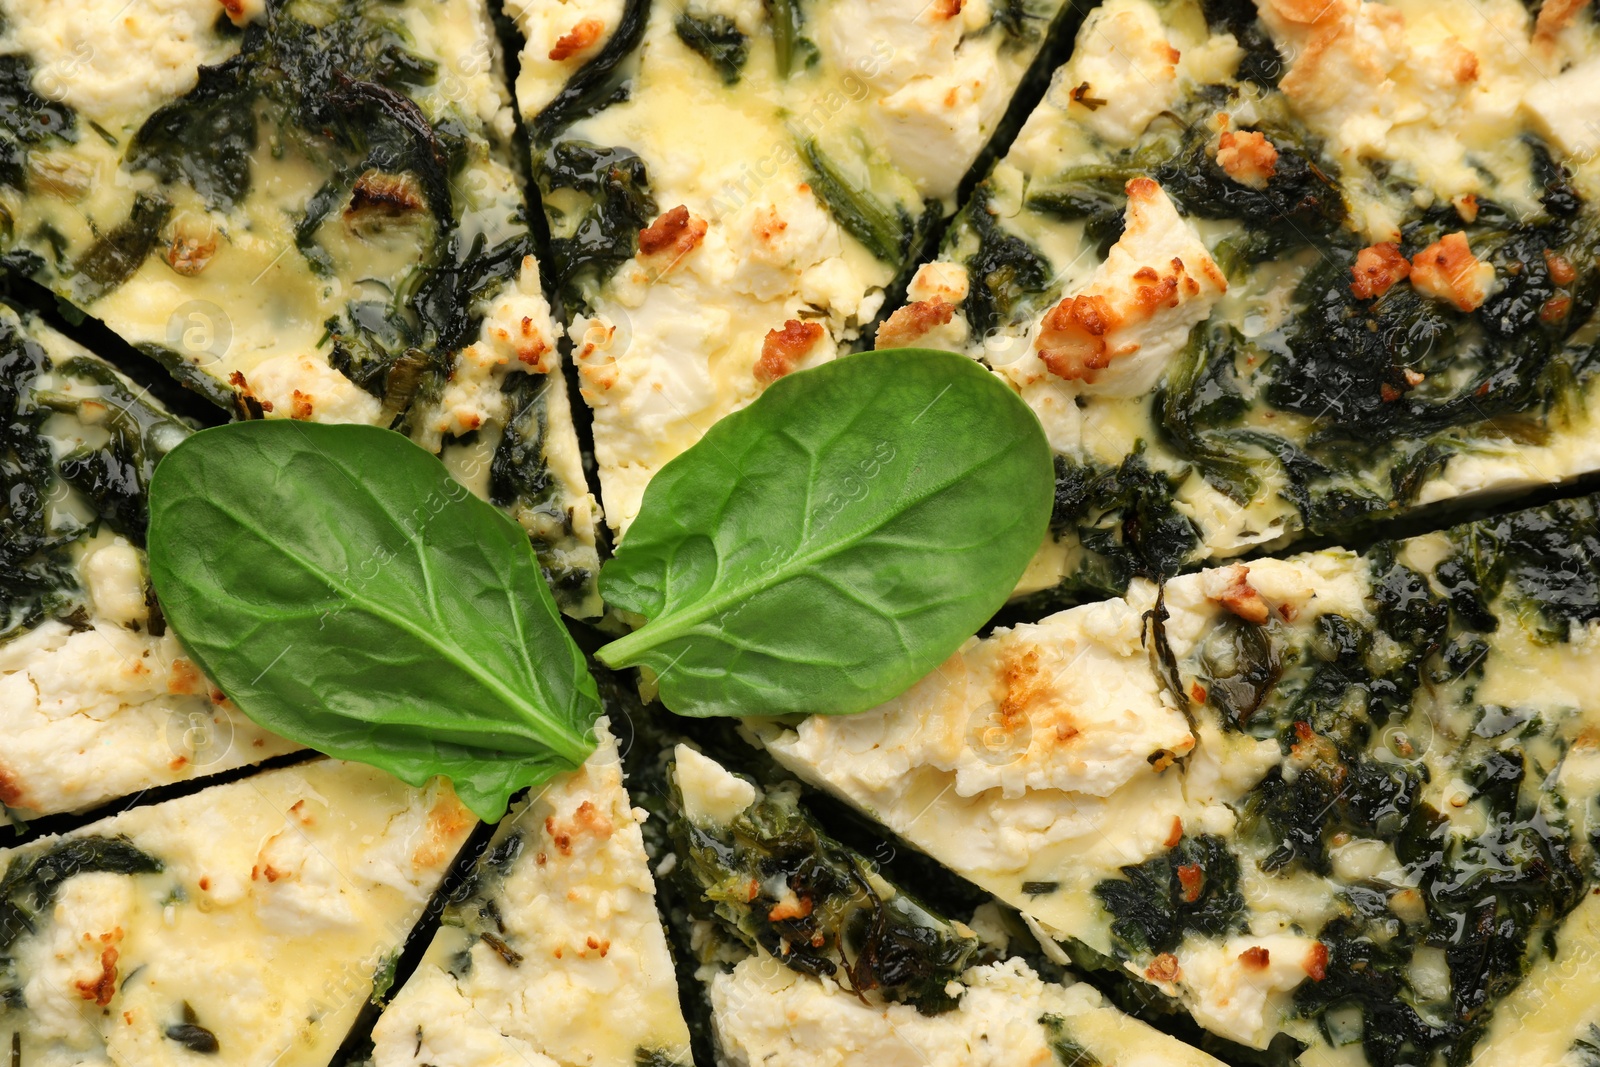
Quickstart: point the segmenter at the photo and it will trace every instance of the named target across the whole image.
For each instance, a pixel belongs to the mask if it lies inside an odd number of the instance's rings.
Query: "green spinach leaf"
[[[1046,534],[1054,482],[1049,449],[1035,416],[1011,390],[973,361],[947,352],[905,349],[859,354],[781,379],[751,406],[718,422],[697,445],[668,464],[651,480],[638,518],[599,581],[611,604],[647,617],[649,624],[599,651],[608,666],[645,665],[655,673],[667,707],[692,716],[858,712],[896,695],[945,659],[1003,604]]]
[[[270,730],[331,755],[371,763],[416,786],[439,774],[450,776],[462,800],[482,818],[499,818],[512,792],[578,766],[595,748],[590,729],[599,712],[598,692],[581,653],[563,627],[527,536],[514,522],[452,480],[439,460],[398,434],[368,426],[333,426],[273,420],[228,425],[198,433],[162,459],[150,487],[150,570],[165,613],[191,655],[249,717]]]

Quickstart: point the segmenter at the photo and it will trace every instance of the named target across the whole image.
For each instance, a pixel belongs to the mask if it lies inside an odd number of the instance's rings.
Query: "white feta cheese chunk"
[[[6,38],[34,59],[33,87],[42,97],[63,102],[112,129],[135,128],[161,104],[189,92],[197,83],[199,66],[220,63],[237,45],[214,31],[218,18],[233,5],[214,0],[83,0],[74,4],[54,0],[10,0],[6,6]]]
[[[1575,160],[1588,161],[1600,156],[1600,56],[1575,65],[1552,78],[1535,81],[1523,99],[1523,107],[1538,129],[1559,150]]]
[[[1195,938],[1178,949],[1178,985],[1195,1018],[1213,1032],[1252,1047],[1265,1048],[1280,1024],[1280,1014],[1286,1007],[1285,995],[1311,977],[1321,978],[1327,963],[1327,949],[1314,939],[1290,934],[1261,937],[1239,936],[1216,942]]]
[[[524,259],[515,284],[505,288],[486,310],[477,341],[457,353],[449,378],[438,401],[422,414],[418,442],[436,452],[444,435],[463,435],[491,424],[502,424],[506,418],[508,401],[503,388],[508,373],[548,374],[559,370],[559,357],[555,346],[561,328],[552,322],[549,305],[542,292],[538,264],[532,255]]]
[[[676,779],[682,792],[685,815],[693,822],[706,822],[725,826],[756,801],[756,792],[754,786],[724,769],[721,765],[688,746],[681,744],[675,747]]]
[[[420,967],[386,1009],[374,1032],[374,1067],[489,1067],[557,1064],[596,1067],[632,1067],[645,1054],[659,1053],[667,1062],[688,1063],[688,1032],[680,1011],[673,965],[655,908],[654,891],[640,827],[645,814],[632,808],[623,784],[620,758],[606,718],[596,724],[597,749],[580,770],[558,777],[507,815],[490,846],[493,855],[513,857],[502,871],[480,866],[478,895],[461,906],[470,914],[492,906],[495,946],[462,927],[445,925],[434,938]]]
[[[1183,218],[1160,185],[1148,178],[1136,178],[1127,183],[1128,200],[1124,232],[1086,284],[1042,316],[1034,341],[1037,360],[1017,360],[1006,371],[1020,386],[1034,384],[1041,368],[1084,392],[1113,396],[1142,396],[1154,388],[1173,359],[1184,349],[1192,326],[1206,318],[1228,284],[1192,224]]]
[[[1156,115],[1172,106],[1179,96],[1179,51],[1172,46],[1158,12],[1148,0],[1111,0],[1090,12],[1077,36],[1077,45],[1070,61],[1055,76],[1050,96],[1075,121],[1086,126],[1110,144],[1119,146],[1134,143]]]
[[[86,555],[81,566],[97,613],[111,621],[125,626],[146,620],[148,611],[141,553],[123,538],[117,536],[111,544],[96,549]]]
[[[956,1010],[926,1017],[910,1006],[862,999],[829,982],[798,974],[768,956],[743,959],[730,973],[716,975],[709,981],[713,1023],[721,1047],[734,1067],[847,1067],[866,1063],[879,1067],[1009,1067],[1057,1063],[1053,1042],[1058,1033],[1102,1061],[1125,1067],[1162,1067],[1216,1064],[1210,1057],[1114,1011],[1089,986],[1044,984],[1020,959],[973,968],[951,987],[961,997]]]
[[[247,375],[236,371],[235,387],[253,394],[270,416],[294,418],[318,422],[372,424],[378,422],[382,402],[331,367],[322,356],[284,354],[271,357],[257,364]]]

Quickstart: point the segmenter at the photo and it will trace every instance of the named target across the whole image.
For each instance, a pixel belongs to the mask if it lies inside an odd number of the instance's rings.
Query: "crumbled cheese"
[[[1091,12],[1080,29],[1072,59],[1054,76],[1050,99],[1073,120],[1083,124],[1107,142],[1118,147],[1136,141],[1154,117],[1176,103],[1180,90],[1178,71],[1180,52],[1171,45],[1159,14],[1148,0],[1109,0]]]
[[[673,966],[655,908],[654,891],[640,829],[643,813],[635,812],[624,789],[620,757],[606,718],[596,724],[597,750],[580,770],[552,780],[534,797],[515,808],[497,830],[496,844],[521,833],[524,843],[502,881],[486,874],[503,927],[499,936],[522,960],[513,967],[492,947],[448,925],[436,935],[420,968],[388,1006],[374,1032],[374,1067],[410,1067],[414,1065],[589,1064],[599,1067],[631,1067],[639,1050],[661,1050],[676,1062],[687,1062],[688,1033],[680,1012]],[[629,1010],[619,1014],[614,1007],[624,1000]]]
[[[372,424],[379,420],[381,401],[330,366],[322,356],[283,354],[259,362],[247,375],[239,374],[248,389],[274,417],[287,417],[319,422]]]
[[[118,536],[112,543],[88,553],[81,566],[98,614],[111,621],[125,626],[146,620],[148,614],[142,554],[124,539]]]
[[[621,22],[626,0],[506,0],[506,13],[515,20],[524,40],[516,89],[517,99],[525,114],[531,114],[542,108],[573,73],[602,47]],[[580,49],[573,50],[581,39],[589,43]]]
[[[1588,162],[1600,157],[1600,90],[1600,58],[1593,58],[1569,68],[1553,78],[1539,80],[1533,84],[1523,98],[1523,107],[1539,131],[1550,140],[1556,149],[1578,162]]]
[[[1288,933],[1263,937],[1237,936],[1218,942],[1190,938],[1176,953],[1179,971],[1176,983],[1195,1018],[1213,1032],[1251,1047],[1265,1048],[1280,1023],[1279,1014],[1288,1007],[1285,995],[1312,976],[1326,961],[1326,949],[1314,939]]]
[[[16,1020],[23,1063],[91,1066],[167,1062],[175,1047],[166,1036],[185,1003],[222,1042],[222,1062],[270,1061],[285,1067],[326,1065],[370,994],[373,974],[399,948],[474,822],[448,789],[412,790],[380,771],[356,764],[320,760],[127,812],[77,830],[70,837],[120,837],[161,864],[161,870],[144,874],[82,873],[64,879],[46,920],[16,940],[15,953],[25,1004]],[[449,832],[439,848],[417,853],[407,862],[411,885],[404,893],[365,877],[360,858],[393,845],[391,834],[413,824],[407,813],[419,806]],[[339,889],[302,897],[293,922],[284,922],[283,895],[312,876]],[[0,850],[0,874],[58,840],[47,838],[15,850]],[[285,865],[269,875],[263,861]]]
[[[1047,1017],[1059,1025],[1064,1036],[1101,1061],[1131,1067],[1216,1064],[1208,1056],[1108,1008],[1092,988],[1079,984],[1064,986],[1044,983],[1020,959],[970,969],[950,988],[961,999],[955,1010],[929,1016],[908,1005],[883,1003],[858,997],[832,982],[797,974],[766,955],[741,960],[730,973],[717,973],[710,981],[712,1020],[720,1045],[734,1067],[843,1067],[870,1062],[875,1067],[1005,1067],[1058,1062]]]
[[[1228,284],[1191,223],[1180,216],[1167,194],[1150,178],[1129,181],[1125,231],[1087,283],[1041,317],[1033,343],[1037,358],[1018,359],[1003,369],[1031,402],[1056,383],[1044,381],[1045,373],[1069,382],[1081,392],[1115,396],[1139,396],[1151,391],[1171,361],[1183,350],[1193,325],[1206,318]]]
[[[214,699],[211,684],[185,656],[171,629],[159,638],[107,619],[92,618],[87,629],[75,632],[59,622],[49,621],[0,648],[0,733],[7,741],[0,755],[0,803],[36,814],[80,810],[109,799],[151,787],[244,765],[293,750],[296,746],[263,731],[224,700]]]
[[[705,822],[725,826],[756,801],[756,792],[753,785],[727,771],[720,765],[689,746],[680,744],[674,750],[676,781],[682,794],[685,815],[693,822]]]
[[[237,39],[220,36],[214,28],[225,7],[217,0],[86,0],[68,5],[56,0],[8,0],[5,38],[34,60],[33,89],[45,98],[61,101],[113,130],[134,129],[160,104],[189,92],[197,83],[199,66],[219,63],[237,48]]]
[[[549,374],[560,369],[556,344],[561,328],[551,321],[549,305],[542,293],[538,263],[529,255],[523,261],[515,284],[504,288],[487,309],[476,341],[459,352],[441,397],[421,414],[418,441],[436,452],[444,435],[461,436],[491,424],[503,425],[508,413],[508,400],[503,387],[509,373]]]

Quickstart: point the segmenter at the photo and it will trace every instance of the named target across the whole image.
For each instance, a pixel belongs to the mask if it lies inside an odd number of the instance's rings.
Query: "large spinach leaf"
[[[151,488],[150,569],[165,612],[189,652],[246,714],[268,729],[331,755],[372,763],[417,786],[439,773],[451,777],[462,800],[483,819],[499,818],[514,791],[578,766],[595,748],[589,729],[600,711],[596,686],[577,647],[563,627],[532,549],[522,528],[454,482],[437,459],[396,433],[367,426],[331,426],[272,420],[234,424],[200,432],[159,464]]]
[[[650,623],[598,653],[611,666],[643,665],[655,672],[667,707],[693,716],[857,712],[894,696],[937,665],[1002,605],[1045,535],[1053,497],[1050,452],[1036,417],[1012,391],[974,362],[950,353],[907,349],[858,354],[779,380],[755,404],[717,423],[698,444],[663,468],[648,486],[639,516],[600,582],[611,604],[647,617]]]

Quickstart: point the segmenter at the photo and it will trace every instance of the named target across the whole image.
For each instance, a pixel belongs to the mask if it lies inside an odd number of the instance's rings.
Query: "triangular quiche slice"
[[[1013,385],[1040,417],[1056,455],[1057,492],[1049,539],[1019,591],[1046,606],[1121,594],[1135,576],[1155,578],[1310,535],[1334,537],[1438,502],[1568,479],[1600,467],[1588,424],[1600,410],[1593,374],[1596,300],[1600,298],[1600,137],[1586,117],[1600,85],[1600,29],[1586,4],[1437,3],[1109,0],[1086,17],[1073,52],[1009,150],[965,203],[935,262],[923,266],[876,338],[880,347],[916,344],[968,352]]]
[[[21,1064],[274,1064],[280,1067],[325,1067],[405,940],[475,822],[446,785],[414,790],[372,767],[321,759],[123,813],[67,834],[0,851],[0,1044]]]
[[[551,232],[553,278],[564,298],[584,398],[594,410],[595,449],[609,523],[620,533],[630,524],[649,478],[722,416],[748,403],[776,378],[851,350],[944,217],[954,211],[957,187],[1001,124],[1018,85],[1056,30],[1077,18],[1071,5],[1052,0],[995,3],[911,0],[749,0],[512,2],[506,6],[524,37],[515,96],[533,143],[533,167]]]
[[[144,547],[147,484],[157,461],[193,429],[104,362],[36,319],[0,306],[0,488],[7,534],[0,541],[0,789],[0,822],[90,808],[115,798],[261,761],[297,747],[259,729],[225,698],[186,656],[150,590]]]
[[[667,1067],[690,1064],[689,1035],[679,1004],[673,964],[655,906],[655,890],[639,825],[644,813],[633,807],[624,788],[621,755],[604,717],[594,727],[600,746],[580,770],[558,777],[515,806],[498,827],[465,884],[451,894],[443,922],[420,965],[385,1010],[373,1033],[372,1067],[464,1067],[493,1064],[581,1067]]]
[[[860,808],[906,840],[1021,911],[1086,963],[1119,971],[1173,999],[1215,1035],[1258,1049],[1289,1038],[1308,1046],[1303,1063],[1470,1062],[1476,1049],[1549,1047],[1557,1038],[1578,1041],[1592,1014],[1567,1010],[1562,975],[1600,952],[1590,900],[1600,881],[1600,676],[1600,501],[1586,496],[1354,552],[1332,549],[1285,559],[1258,559],[1133,588],[1127,598],[1078,607],[974,640],[905,695],[861,716],[748,722],[749,729],[784,767]]]
[[[1049,981],[1020,957],[1007,957],[1005,931],[990,939],[966,923],[947,919],[889,878],[870,860],[827,836],[801,805],[793,781],[760,788],[687,745],[678,745],[671,770],[671,876],[683,884],[718,1054],[734,1067],[839,1067],[860,1063],[923,1063],[940,1066],[1028,1064],[1215,1067],[1218,1060],[1118,1011],[1090,986],[1065,975]]]
[[[512,147],[514,118],[488,10],[481,0],[173,0],[158,5],[0,1],[0,70],[11,105],[0,120],[0,247],[7,268],[34,278],[164,364],[186,384],[238,415],[395,425],[445,457],[473,488],[511,509],[532,534],[567,611],[596,614],[595,504],[587,491],[557,348],[560,332],[549,320]]]

